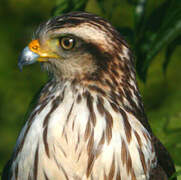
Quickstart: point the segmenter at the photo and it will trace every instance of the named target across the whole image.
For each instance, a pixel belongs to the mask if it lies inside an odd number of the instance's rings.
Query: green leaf
[[[68,1],[64,0],[58,1],[59,3],[53,8],[51,13],[53,17],[54,16],[57,16],[62,14],[69,9],[69,5]]]
[[[145,15],[145,10],[147,2],[147,0],[138,0],[134,10],[135,22],[135,30],[136,32],[140,32],[140,30],[141,30],[144,23]]]
[[[163,2],[165,3],[160,4],[158,7],[154,8],[152,12],[150,14],[146,20],[145,29],[152,32],[158,31],[161,27],[164,21],[166,24],[167,20],[166,18],[169,14],[171,10],[171,13],[173,13],[174,8],[172,4],[173,1],[171,0],[167,0],[165,1]]]
[[[52,13],[51,11],[52,16],[56,16],[60,15],[64,13],[67,13],[73,11],[84,11],[85,8],[88,0],[57,0],[56,6],[52,9]]]
[[[138,74],[143,81],[146,81],[146,77],[148,68],[151,63],[152,62],[154,57],[159,53],[162,48],[167,46],[177,37],[181,34],[181,9],[178,2],[173,0],[171,5],[173,6],[169,7],[168,8],[169,12],[168,10],[167,16],[164,17],[161,22],[159,28],[154,31],[149,29],[150,26],[146,26],[147,28],[148,29],[145,28],[143,37],[137,42],[135,46],[137,58],[136,68],[137,67]],[[171,8],[175,10],[170,12]]]
[[[179,45],[181,45],[181,36],[178,37],[171,42],[167,47],[165,55],[165,59],[163,63],[163,71],[166,72],[166,70],[171,59],[171,57],[173,53],[178,46]]]
[[[105,0],[97,0],[99,6],[103,14],[107,13],[106,12],[105,5]]]
[[[176,176],[177,177],[181,176],[181,171],[178,171],[174,173],[169,179],[169,180],[173,180]]]
[[[113,1],[107,0],[97,0],[98,5],[102,12],[102,15],[108,19],[108,20],[112,20],[111,19],[116,7],[117,7],[121,4],[120,1],[121,0],[111,0]]]

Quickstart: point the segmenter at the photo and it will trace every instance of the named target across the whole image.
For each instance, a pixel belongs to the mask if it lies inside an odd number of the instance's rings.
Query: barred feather
[[[51,41],[51,38],[69,33],[71,36],[75,36],[80,43],[76,50],[71,53],[67,52],[62,52],[63,59],[53,59],[49,58],[43,65],[53,73],[53,77],[51,81],[47,83],[41,92],[36,106],[30,115],[19,136],[9,167],[8,179],[15,180],[33,180],[64,179],[101,180],[105,179],[110,180],[148,180],[153,177],[151,173],[155,170],[158,166],[155,148],[153,142],[153,135],[145,115],[136,81],[133,58],[130,50],[128,46],[115,29],[106,21],[99,17],[86,13],[72,13],[60,17],[56,17],[41,25],[37,31],[37,36],[42,46],[50,47],[45,42]]]
[[[105,176],[108,179],[116,179],[117,175],[122,179],[135,179],[140,180],[149,178],[149,170],[155,166],[155,153],[151,142],[149,133],[134,116],[129,114],[124,108],[119,107],[118,111],[113,108],[110,100],[104,97],[100,100],[100,94],[93,92],[87,88],[78,85],[73,88],[71,82],[63,82],[55,85],[50,81],[50,85],[43,89],[46,93],[50,88],[52,93],[45,97],[32,113],[19,137],[15,152],[18,152],[14,157],[11,170],[13,175],[12,179],[21,179],[21,177],[35,179],[92,179],[103,179]],[[76,93],[74,88],[79,89]],[[128,132],[128,125],[130,129]]]

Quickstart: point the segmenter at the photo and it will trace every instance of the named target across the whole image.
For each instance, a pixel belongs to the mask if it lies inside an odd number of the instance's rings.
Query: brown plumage
[[[20,134],[13,154],[4,173],[3,179],[67,179],[89,179],[144,180],[154,180],[167,179],[172,175],[175,170],[171,159],[167,151],[159,141],[153,134],[147,120],[137,85],[134,64],[134,60],[131,52],[127,44],[115,29],[105,20],[95,15],[81,12],[75,12],[51,19],[39,27],[36,33],[36,39],[31,42],[24,50],[19,61],[19,67],[37,61],[41,62],[42,66],[52,74],[52,78],[45,86],[41,92],[36,106],[30,115],[25,125]]]

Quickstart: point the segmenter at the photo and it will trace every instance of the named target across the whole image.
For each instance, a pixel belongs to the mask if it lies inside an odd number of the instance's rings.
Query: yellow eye
[[[69,50],[73,48],[75,44],[75,40],[71,37],[62,37],[59,41],[61,47],[65,50]]]

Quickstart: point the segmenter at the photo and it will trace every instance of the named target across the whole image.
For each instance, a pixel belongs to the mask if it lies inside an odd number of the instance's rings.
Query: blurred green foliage
[[[180,159],[181,148],[181,75],[180,71],[181,67],[181,62],[179,58],[181,54],[180,42],[181,14],[180,0],[109,0],[54,0],[50,1],[46,0],[12,0],[0,0],[0,35],[1,39],[0,46],[0,132],[0,172],[11,154],[18,134],[24,123],[26,113],[34,96],[47,79],[46,73],[42,72],[38,64],[30,66],[24,68],[23,72],[19,72],[17,65],[18,57],[21,51],[31,39],[34,31],[41,22],[47,20],[50,16],[57,15],[74,10],[84,10],[95,13],[107,19],[119,30],[122,35],[129,43],[135,54],[137,71],[140,78],[144,81],[147,80],[145,85],[140,80],[139,83],[148,117],[154,132],[158,136],[169,151],[175,162],[177,170],[181,169],[181,157]]]

